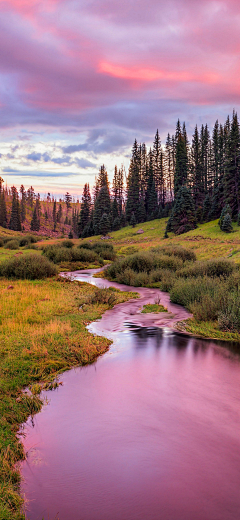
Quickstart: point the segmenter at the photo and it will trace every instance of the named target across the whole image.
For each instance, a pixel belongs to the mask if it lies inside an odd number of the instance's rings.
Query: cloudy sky
[[[115,164],[128,166],[130,149],[134,138],[150,145],[158,127],[164,144],[167,132],[174,132],[177,117],[186,122],[190,138],[195,124],[208,123],[210,128],[217,118],[222,122],[233,109],[238,110],[240,98],[240,5],[238,0],[213,1],[203,0],[99,0],[0,0],[0,128],[1,134],[0,159],[1,175],[9,186],[32,185],[43,194],[49,191],[59,194],[67,190],[74,194],[81,194],[83,183],[93,183],[100,164],[105,163],[111,177]]]

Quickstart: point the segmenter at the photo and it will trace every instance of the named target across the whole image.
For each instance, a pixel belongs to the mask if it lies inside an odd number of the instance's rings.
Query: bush
[[[94,293],[90,295],[84,300],[83,304],[97,304],[95,303],[106,304],[112,306],[116,303],[117,299],[116,296],[111,288],[97,288],[97,286],[94,290]]]
[[[72,248],[74,246],[74,242],[71,241],[73,240],[68,239],[70,240],[64,240],[61,244],[62,247],[68,248]]]
[[[38,238],[33,235],[29,234],[22,237],[21,236],[19,243],[21,248],[22,247],[30,244],[34,244],[37,243],[38,239]]]
[[[220,330],[231,331],[240,331],[240,293],[239,288],[237,290],[230,294],[226,297],[218,316],[218,322]]]
[[[4,242],[1,238],[0,240],[0,247],[3,247],[4,246]]]
[[[41,279],[53,276],[57,273],[56,267],[45,257],[34,254],[31,254],[22,256],[11,258],[7,260],[0,264],[0,276],[3,276],[7,278],[24,279]]]
[[[92,263],[97,262],[102,265],[103,263],[96,252],[91,250],[75,247],[62,247],[58,245],[49,245],[44,248],[43,254],[50,260],[57,264],[64,262],[75,262],[80,261],[78,262]]]
[[[7,249],[14,250],[19,249],[19,241],[15,239],[11,240],[9,240],[9,241],[5,243],[4,248]]]
[[[202,297],[207,293],[213,296],[215,292],[218,285],[214,279],[206,277],[197,277],[199,278],[180,279],[176,279],[176,280],[170,291],[170,298],[172,302],[182,305],[188,308],[190,304],[201,301]]]
[[[152,252],[157,253],[162,253],[166,255],[179,257],[184,261],[182,262],[189,261],[196,261],[196,256],[194,252],[184,248],[180,246],[168,246],[164,247],[156,247],[151,250]]]
[[[217,277],[222,277],[226,278],[235,271],[239,269],[234,262],[230,260],[224,259],[212,259],[214,260],[200,261],[193,263],[195,264],[190,264],[179,271],[178,275],[186,278],[202,276]]]

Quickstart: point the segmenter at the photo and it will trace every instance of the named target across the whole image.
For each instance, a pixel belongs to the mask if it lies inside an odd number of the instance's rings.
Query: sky
[[[43,0],[0,0],[0,174],[8,186],[32,186],[43,195],[49,191],[58,196],[68,191],[75,196],[81,195],[85,181],[93,185],[100,165],[105,163],[111,180],[115,164],[128,168],[133,141],[151,143],[158,127],[163,145],[168,132],[173,133],[178,118],[186,123],[190,140],[196,124],[208,123],[211,129],[216,119],[223,123],[233,109],[238,110],[240,99],[240,5],[238,0],[213,1],[205,0]]]

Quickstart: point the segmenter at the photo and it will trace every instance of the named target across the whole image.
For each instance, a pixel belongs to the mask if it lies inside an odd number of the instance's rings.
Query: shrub
[[[4,246],[4,242],[1,238],[0,240],[0,247],[3,247]]]
[[[6,260],[0,264],[0,275],[7,278],[26,279],[40,279],[50,277],[55,275],[57,271],[55,266],[45,257],[34,254],[24,255],[25,256],[11,258]]]
[[[240,293],[239,288],[237,290],[231,293],[226,297],[218,316],[218,322],[220,330],[231,331],[240,331]]]
[[[33,244],[37,243],[38,239],[38,238],[33,235],[29,234],[20,238],[19,242],[20,246],[21,247],[25,246],[29,244]]]
[[[151,252],[158,253],[162,253],[166,255],[180,257],[184,262],[187,261],[196,261],[196,256],[194,252],[184,248],[180,246],[167,246],[165,247],[158,247],[152,248]]]
[[[15,239],[11,240],[9,240],[9,241],[5,243],[4,248],[8,249],[13,250],[19,249],[19,241]]]
[[[112,288],[98,288],[96,287],[93,294],[91,294],[84,300],[83,304],[97,304],[95,303],[107,304],[111,306],[115,304],[117,299]]]
[[[173,303],[180,304],[188,308],[190,304],[201,301],[202,297],[207,293],[213,296],[216,291],[217,286],[219,285],[214,279],[206,277],[197,277],[199,278],[180,279],[176,279],[176,280],[170,291],[170,298]]]
[[[92,245],[92,249],[97,253],[103,258],[106,260],[113,260],[116,258],[116,254],[114,250],[113,245],[105,242],[97,242]]]
[[[47,258],[57,264],[64,262],[70,262],[74,261],[75,262],[79,261],[80,262],[90,263],[99,262],[101,266],[103,263],[96,252],[91,250],[82,248],[74,247],[68,248],[70,247],[62,247],[58,245],[51,245],[45,247],[43,253]]]
[[[68,239],[70,240],[65,240],[61,243],[62,247],[68,248],[72,248],[74,246],[74,242],[71,241],[73,240]]]
[[[193,263],[195,264],[190,264],[179,271],[178,275],[186,278],[191,277],[205,276],[214,277],[227,277],[239,268],[234,263],[234,262],[230,260],[224,259],[212,259],[214,260],[200,261]]]

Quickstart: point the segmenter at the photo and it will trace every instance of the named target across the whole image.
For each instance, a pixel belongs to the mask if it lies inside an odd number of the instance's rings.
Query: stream
[[[61,375],[62,386],[53,392],[43,392],[49,402],[35,418],[33,423],[30,418],[24,426],[25,437],[23,441],[28,458],[22,464],[22,493],[26,499],[28,520],[152,520],[240,520],[240,357],[219,343],[188,337],[175,332],[175,323],[190,316],[184,308],[170,303],[168,294],[155,289],[133,288],[93,277],[97,270],[71,272],[72,278],[102,287],[113,286],[126,291],[139,291],[140,298],[123,303],[106,312],[101,319],[87,326],[90,332],[113,339],[112,347],[92,365],[71,370]],[[154,302],[160,297],[162,304],[168,308],[168,312],[155,315],[141,314],[142,305]]]

